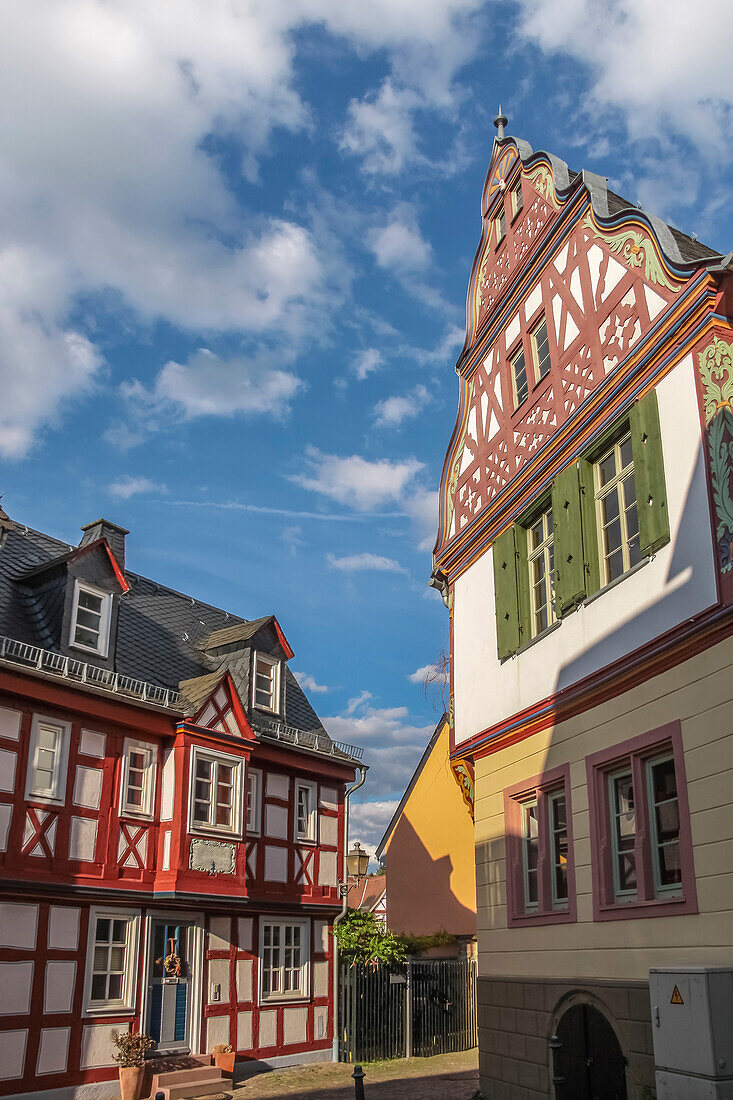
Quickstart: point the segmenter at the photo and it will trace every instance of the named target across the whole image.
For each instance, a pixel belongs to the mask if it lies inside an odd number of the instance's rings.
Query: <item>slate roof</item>
[[[246,642],[273,617],[269,615],[250,621],[125,569],[129,591],[120,597],[114,653],[114,672],[174,691],[182,686],[190,707],[194,708],[208,686],[214,686],[229,668],[246,708],[249,695],[249,652]],[[55,562],[60,570],[78,548],[16,522],[0,546],[0,635],[47,649],[58,651],[65,581],[53,583],[58,574],[48,566]],[[284,721],[297,729],[319,732],[327,738],[319,719],[289,668],[284,664],[285,706]],[[223,658],[208,653],[213,638],[220,647],[227,642],[243,642],[241,647],[232,646]],[[23,581],[32,572],[36,576],[29,584]],[[83,659],[96,663],[92,655]]]

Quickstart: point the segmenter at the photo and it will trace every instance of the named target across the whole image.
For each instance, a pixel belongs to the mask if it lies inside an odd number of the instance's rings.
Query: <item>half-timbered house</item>
[[[2,516],[0,529],[0,1094],[116,1095],[112,1036],[129,1029],[150,1034],[157,1055],[209,1054],[216,1043],[230,1044],[241,1058],[280,1063],[330,1057],[332,1038],[332,921],[338,909],[345,838],[344,793],[359,767],[360,752],[330,739],[287,665],[293,653],[275,615],[247,621],[138,575],[125,567],[125,530],[102,519],[84,527],[80,545],[71,547]]]
[[[729,964],[733,945],[732,802],[733,748],[733,479],[733,263],[608,190],[606,180],[505,135],[501,116],[481,203],[482,233],[469,283],[466,342],[458,362],[459,412],[443,470],[433,584],[441,589],[450,612],[452,761],[467,760],[475,770],[475,833],[478,901],[480,1069],[484,1097],[652,1097],[655,1086],[650,967]]]

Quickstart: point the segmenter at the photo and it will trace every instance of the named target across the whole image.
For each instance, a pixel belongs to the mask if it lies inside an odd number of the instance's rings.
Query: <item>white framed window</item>
[[[556,620],[554,594],[554,533],[552,508],[550,507],[539,516],[527,528],[532,637],[539,635]]]
[[[260,1001],[277,1001],[307,998],[309,993],[309,922],[278,921],[261,918],[260,923]]]
[[[610,583],[637,564],[641,559],[635,477],[631,435],[627,432],[611,446],[595,465],[596,493],[600,547],[600,555],[603,583]]]
[[[513,389],[515,409],[517,408],[527,399],[529,391],[524,350],[521,343],[518,348],[512,353],[509,359]]]
[[[121,785],[120,814],[149,818],[153,815],[155,788],[155,778],[157,763],[157,746],[127,738],[125,738]]]
[[[34,715],[31,732],[26,789],[26,797],[42,801],[62,803],[65,798],[65,792],[69,750],[70,724],[38,715]]]
[[[682,890],[682,866],[680,846],[680,814],[674,758],[671,752],[647,761],[648,812],[651,829],[652,864],[654,873],[655,895],[660,896],[679,894]]]
[[[112,595],[76,579],[74,591],[70,632],[70,645],[106,658],[108,650]]]
[[[521,176],[510,191],[511,211],[512,220],[520,213],[523,208],[523,197]]]
[[[535,379],[535,383],[539,382],[550,372],[551,362],[546,320],[543,315],[531,332],[530,337]]]
[[[635,796],[631,766],[608,775],[611,824],[611,839],[612,845],[614,894],[617,899],[635,898],[637,887],[636,858],[636,817]]]
[[[296,780],[295,787],[295,839],[304,841],[315,842],[317,838],[317,787],[315,783],[302,780]]]
[[[567,818],[567,802],[565,789],[551,792],[548,798],[550,853],[552,881],[552,900],[553,908],[565,908],[568,904],[568,862],[569,848]]]
[[[92,908],[90,912],[85,987],[85,1014],[128,1013],[135,1010],[135,1003],[140,915],[138,910],[127,910]]]
[[[537,799],[522,804],[521,810],[522,830],[522,849],[523,857],[522,862],[524,883],[525,909],[530,911],[538,907],[539,899],[538,867],[539,863],[539,805]]]
[[[279,702],[280,692],[280,661],[263,653],[256,652],[254,656],[253,679],[253,706],[278,714],[280,710]]]
[[[506,216],[502,200],[496,214],[493,220],[495,239],[495,248],[498,248],[503,241],[506,235]]]
[[[251,768],[247,768],[246,797],[246,831],[248,835],[260,835],[261,829],[261,793],[262,781],[261,772]]]
[[[242,785],[243,759],[213,752],[194,745],[191,750],[191,768],[189,826],[192,832],[212,832],[241,837],[243,792]]]

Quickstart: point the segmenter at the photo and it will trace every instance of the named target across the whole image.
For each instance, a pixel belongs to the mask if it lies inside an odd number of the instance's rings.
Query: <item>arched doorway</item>
[[[626,1077],[626,1063],[614,1029],[602,1013],[588,1003],[572,1005],[560,1018],[555,1032],[553,1076],[556,1082],[556,1100],[627,1100]]]

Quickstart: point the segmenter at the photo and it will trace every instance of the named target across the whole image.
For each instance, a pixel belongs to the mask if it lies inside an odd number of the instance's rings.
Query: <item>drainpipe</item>
[[[348,843],[349,809],[349,798],[352,793],[362,786],[366,779],[367,765],[358,765],[360,772],[360,779],[351,787],[346,789],[344,799],[345,817],[343,862],[342,869],[343,881],[339,885],[342,892],[342,909],[333,922],[333,933],[346,914],[348,899],[348,867],[347,863]],[[338,947],[335,933],[333,939],[333,1029],[332,1062],[339,1062],[339,984]]]

